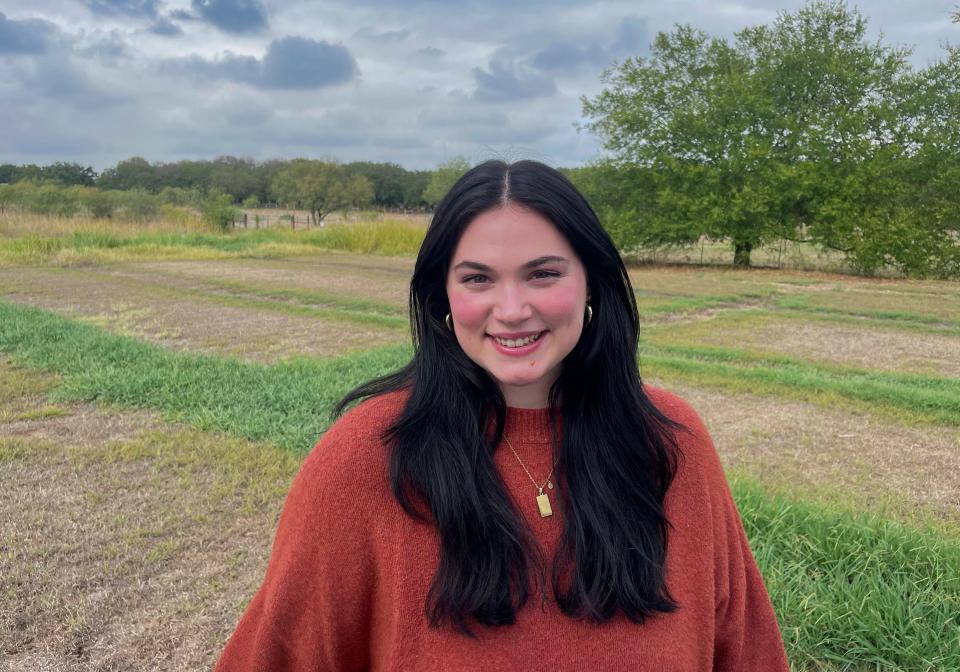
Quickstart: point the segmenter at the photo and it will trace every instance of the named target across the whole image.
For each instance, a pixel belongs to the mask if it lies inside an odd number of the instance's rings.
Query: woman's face
[[[508,406],[524,408],[541,408],[547,405],[549,389],[560,373],[562,362],[579,340],[583,328],[587,291],[586,270],[567,241],[548,219],[524,207],[509,203],[478,216],[467,226],[455,250],[447,277],[446,286],[456,338],[464,352],[498,382]]]

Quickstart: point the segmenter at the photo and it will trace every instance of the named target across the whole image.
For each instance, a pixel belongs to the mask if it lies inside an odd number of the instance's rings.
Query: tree
[[[431,174],[429,182],[423,192],[422,199],[431,207],[435,207],[460,177],[469,170],[471,166],[467,159],[463,157],[457,157],[447,162],[442,164]]]
[[[56,162],[52,164],[43,167],[40,172],[40,178],[44,180],[48,180],[64,186],[93,186],[98,176],[92,167],[74,163],[60,162]]]
[[[319,223],[332,211],[341,210],[351,207],[362,207],[372,202],[374,195],[373,184],[366,178],[359,175],[350,175],[334,162],[303,159],[296,159],[276,172],[271,185],[271,192],[281,205],[309,210],[314,223]]]
[[[121,161],[114,167],[104,170],[97,182],[97,186],[104,189],[111,189],[126,190],[138,188],[153,191],[159,191],[160,184],[157,175],[157,169],[142,157],[133,157]]]
[[[857,255],[857,221],[889,212],[897,191],[881,191],[868,177],[894,168],[896,152],[910,123],[903,116],[902,99],[911,77],[906,51],[866,41],[866,19],[842,2],[812,2],[794,14],[781,13],[771,26],[750,27],[737,33],[732,44],[686,26],[656,36],[649,58],[633,57],[603,74],[604,90],[595,98],[582,100],[589,129],[599,134],[613,155],[607,163],[615,170],[628,171],[636,187],[616,199],[616,214],[638,217],[632,239],[648,245],[683,244],[704,235],[732,241],[735,264],[748,266],[751,250],[781,237],[810,240]]]

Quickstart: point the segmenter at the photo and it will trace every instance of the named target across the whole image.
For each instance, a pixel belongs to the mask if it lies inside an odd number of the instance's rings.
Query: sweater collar
[[[504,434],[514,443],[550,443],[549,420],[549,408],[528,409],[522,408],[507,407]],[[558,417],[556,425],[559,434],[560,423]]]

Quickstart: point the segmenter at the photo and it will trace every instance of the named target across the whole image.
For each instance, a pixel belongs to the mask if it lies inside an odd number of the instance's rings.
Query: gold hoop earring
[[[452,317],[451,313],[448,312],[445,317],[444,321],[446,325],[446,326],[450,332],[453,332],[454,330],[452,322]]]
[[[589,324],[591,322],[593,313],[591,306],[588,304],[586,304],[586,324]]]

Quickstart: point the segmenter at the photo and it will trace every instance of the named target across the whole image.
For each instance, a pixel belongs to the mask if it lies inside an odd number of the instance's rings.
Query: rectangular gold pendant
[[[552,510],[549,499],[547,494],[542,494],[537,497],[537,501],[541,517],[547,517],[552,515]]]

